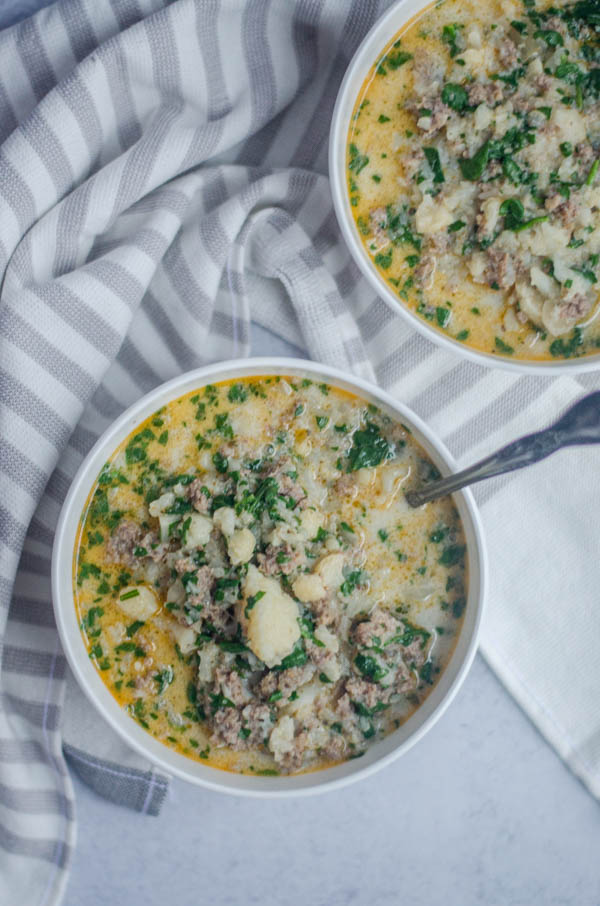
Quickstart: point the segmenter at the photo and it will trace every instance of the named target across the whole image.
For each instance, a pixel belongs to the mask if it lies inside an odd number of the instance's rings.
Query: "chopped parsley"
[[[349,151],[350,161],[348,167],[352,171],[357,175],[369,164],[369,157],[361,153],[358,148],[353,142],[349,146]]]
[[[247,602],[244,611],[246,618],[248,618],[251,611],[259,600],[265,596],[265,591],[258,591],[256,594],[247,598]]]
[[[352,472],[362,468],[374,467],[391,458],[395,455],[394,445],[389,443],[381,434],[380,429],[372,422],[368,422],[364,428],[355,432],[352,439],[353,443],[347,457],[346,472]]]
[[[227,395],[230,402],[238,402],[242,403],[246,401],[248,397],[248,391],[243,384],[239,383],[235,383],[230,387]]]
[[[282,671],[294,667],[302,666],[308,662],[308,656],[301,643],[290,653],[290,654],[283,658],[279,665],[273,668],[275,671]]]
[[[451,58],[453,58],[457,56],[461,49],[459,46],[459,40],[460,32],[463,28],[463,24],[454,23],[443,26],[441,37],[442,42],[448,45]]]
[[[423,150],[428,164],[433,174],[433,182],[438,184],[445,182],[445,178],[440,159],[438,149],[431,147],[424,147]]]
[[[447,326],[450,320],[451,316],[451,311],[447,308],[437,306],[436,309],[436,319],[439,326],[443,328]]]
[[[358,569],[350,572],[340,587],[340,592],[345,596],[350,595],[360,584],[364,582],[364,574],[362,570]]]
[[[158,688],[158,693],[159,695],[163,694],[167,687],[173,682],[174,676],[173,668],[169,665],[161,670],[153,677],[157,684]]]

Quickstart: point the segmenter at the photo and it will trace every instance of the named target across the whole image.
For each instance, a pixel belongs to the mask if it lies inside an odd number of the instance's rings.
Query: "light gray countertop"
[[[108,804],[76,782],[79,822],[79,840],[65,906],[151,906],[205,904],[212,906],[304,906],[366,906],[372,904],[406,904],[410,906],[564,906],[597,906],[600,901],[600,808],[549,747],[478,656],[460,694],[431,732],[404,756],[375,776],[340,791],[302,799],[274,801],[243,799],[198,789],[175,780],[160,818],[145,817]]]
[[[423,740],[398,761],[372,777],[340,791],[302,799],[275,801],[242,799],[206,791],[175,780],[160,818],[137,815],[104,802],[75,780],[79,821],[79,840],[65,906],[151,906],[206,903],[212,906],[304,906],[360,906],[401,903],[410,906],[564,906],[598,906],[600,902],[600,807],[545,742],[479,656],[463,687],[445,715]],[[299,355],[299,351],[261,330],[253,329],[254,354]]]

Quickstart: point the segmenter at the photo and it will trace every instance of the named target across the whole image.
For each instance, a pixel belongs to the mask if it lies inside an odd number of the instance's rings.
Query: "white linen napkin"
[[[368,0],[196,0],[64,0],[0,34],[0,751],[0,902],[54,904],[62,897],[75,838],[73,795],[62,747],[63,724],[71,766],[101,793],[139,810],[157,812],[167,782],[103,728],[73,688],[63,715],[66,667],[54,627],[48,578],[54,527],[71,477],[96,438],[123,408],[163,380],[208,361],[249,354],[250,318],[303,348],[309,356],[376,380],[427,419],[464,463],[549,420],[599,378],[546,380],[481,369],[433,347],[374,296],[351,261],[335,222],[325,173],[327,136],[336,91],[353,50],[385,5]],[[597,796],[600,790],[600,739],[596,513],[600,503],[595,450],[564,453],[535,470],[490,483],[478,490],[490,544],[492,584],[482,650],[543,733]]]

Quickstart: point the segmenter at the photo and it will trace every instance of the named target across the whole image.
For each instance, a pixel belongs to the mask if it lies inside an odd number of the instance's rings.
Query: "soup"
[[[103,682],[134,721],[167,746],[217,768],[255,774],[293,773],[321,768],[361,755],[372,742],[400,726],[429,694],[449,660],[461,628],[467,592],[465,541],[459,517],[450,497],[411,511],[403,490],[437,475],[437,470],[407,429],[379,408],[330,385],[298,377],[267,376],[207,386],[170,402],[135,429],[101,470],[83,514],[74,557],[74,594],[84,640]]]
[[[347,159],[349,196],[358,233],[376,268],[404,305],[447,336],[483,352],[516,359],[544,361],[596,354],[600,346],[598,279],[600,272],[600,129],[598,118],[600,91],[600,36],[596,3],[542,5],[530,0],[488,0],[483,5],[469,0],[448,0],[428,9],[394,38],[373,66],[357,100],[349,134]]]

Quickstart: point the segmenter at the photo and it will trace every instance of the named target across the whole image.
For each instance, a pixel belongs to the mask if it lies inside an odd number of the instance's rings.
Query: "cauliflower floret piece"
[[[108,636],[113,644],[113,645],[117,645],[126,639],[126,627],[124,623],[119,621],[115,624],[109,625],[106,631]]]
[[[486,46],[478,48],[472,46],[460,54],[461,58],[465,61],[466,70],[471,70],[475,73],[485,73],[491,68],[493,61],[493,53],[491,49]]]
[[[221,507],[216,509],[213,515],[213,522],[216,527],[219,528],[223,535],[227,537],[232,535],[235,529],[235,510],[230,507]]]
[[[511,332],[519,330],[521,326],[519,322],[516,317],[513,307],[507,307],[507,308],[503,316],[503,325],[506,331]]]
[[[474,186],[463,182],[458,184],[455,188],[448,190],[448,194],[445,195],[445,203],[449,210],[454,212],[460,209],[463,211],[468,210],[472,204],[477,190]]]
[[[303,458],[308,456],[312,450],[312,443],[311,438],[307,437],[300,440],[296,443],[296,451],[299,457]]]
[[[119,593],[117,600],[117,604],[122,611],[134,620],[146,620],[155,613],[158,608],[158,601],[156,596],[152,590],[145,585],[135,586],[130,585],[122,589]]]
[[[520,308],[534,323],[539,324],[541,319],[543,303],[544,299],[537,289],[523,282],[519,282],[515,284],[515,289]]]
[[[208,517],[198,513],[193,513],[185,518],[190,520],[189,526],[185,534],[185,540],[183,545],[183,549],[188,550],[202,546],[208,543],[212,530],[212,520]]]
[[[477,49],[482,47],[482,36],[479,27],[475,25],[471,25],[468,29],[466,37],[468,46]]]
[[[494,117],[492,109],[486,104],[482,103],[476,108],[475,115],[475,127],[478,132],[482,131],[490,126]]]
[[[522,11],[522,6],[518,3],[512,1],[514,0],[501,0],[501,9],[505,17],[510,21],[518,17]]]
[[[424,197],[416,211],[415,215],[417,231],[426,234],[433,234],[445,230],[452,221],[453,216],[443,201],[434,200],[429,194]]]
[[[295,581],[292,587],[295,595],[301,602],[306,603],[320,600],[325,597],[326,591],[322,580],[319,575],[311,574],[301,574]]]
[[[169,629],[182,654],[185,655],[189,653],[197,647],[196,643],[197,629],[183,626],[175,622],[169,625]]]
[[[484,201],[481,206],[481,211],[483,218],[482,225],[484,233],[489,236],[495,232],[498,222],[500,214],[500,209],[502,202],[502,198],[497,196],[492,196]]]
[[[494,130],[494,136],[499,137],[503,135],[510,126],[514,125],[515,119],[512,104],[507,103],[494,108],[493,116]]]
[[[544,72],[542,60],[539,56],[529,62],[527,69],[527,77],[539,76]]]
[[[184,604],[186,596],[185,589],[181,580],[178,578],[168,588],[166,600],[167,603],[173,603],[179,606]]]
[[[530,229],[518,234],[522,244],[530,249],[534,254],[546,257],[551,256],[556,253],[563,253],[570,240],[570,231],[567,229],[548,222],[544,222]]]
[[[318,697],[324,690],[323,684],[317,679],[312,681],[301,686],[298,691],[298,696],[293,702],[289,702],[285,707],[286,714],[293,715],[300,720],[314,716],[315,710],[315,702]]]
[[[234,532],[228,540],[227,547],[230,560],[233,565],[238,565],[249,561],[253,553],[255,546],[255,537],[251,530],[247,528],[243,528]]]
[[[291,596],[285,593],[274,578],[265,576],[251,563],[243,587],[244,599],[238,609],[239,618],[248,638],[248,644],[253,653],[270,668],[280,663],[284,657],[291,653],[300,637],[300,629],[298,623],[299,613],[298,606]],[[248,598],[254,598],[254,605],[248,610]]]
[[[338,637],[323,625],[319,625],[315,630],[314,635],[317,640],[323,643],[323,644],[328,651],[335,653],[339,652],[339,641]]]
[[[376,469],[368,467],[362,467],[355,472],[356,478],[359,485],[363,487],[367,487],[374,481],[376,474]]]
[[[323,525],[325,520],[325,515],[322,513],[312,509],[306,509],[301,516],[301,522],[300,529],[303,535],[309,539],[313,539],[317,534],[319,530]]]
[[[153,517],[158,517],[164,510],[173,505],[175,501],[175,494],[171,491],[165,493],[150,503],[148,508],[149,514]]]
[[[561,140],[567,139],[574,145],[586,141],[587,137],[585,122],[582,116],[577,110],[568,108],[559,104],[553,108],[552,116],[552,120],[558,127],[561,133]]]
[[[557,295],[557,285],[553,278],[546,274],[539,268],[536,265],[530,268],[530,277],[532,285],[538,289],[543,295],[553,297]]]
[[[592,306],[591,300],[582,295],[578,294],[559,301],[548,299],[544,302],[542,313],[542,324],[553,336],[560,336],[566,333],[587,314]]]
[[[207,683],[212,680],[214,671],[219,659],[220,650],[215,643],[210,642],[202,646],[198,656],[199,661],[198,668],[198,680],[202,683]]]
[[[329,730],[324,725],[319,723],[311,728],[308,733],[308,737],[307,741],[309,749],[320,749],[327,745],[329,738]]]
[[[338,659],[333,657],[322,665],[322,671],[328,678],[332,682],[337,682],[340,678],[342,674],[342,669]]]
[[[180,520],[180,516],[173,514],[167,514],[161,513],[158,517],[159,521],[160,539],[163,542],[168,541],[170,536],[170,529],[172,525]]]
[[[345,559],[343,553],[332,553],[323,557],[316,566],[315,572],[320,578],[326,589],[338,588],[342,583],[344,579],[343,574],[343,567],[345,563]]]
[[[474,281],[480,283],[485,281],[485,274],[487,266],[487,262],[485,254],[482,252],[474,252],[467,260],[467,266]]]
[[[276,760],[281,760],[283,756],[292,750],[294,743],[295,726],[293,718],[287,715],[283,715],[278,722],[272,731],[269,740],[269,748],[273,754]]]

